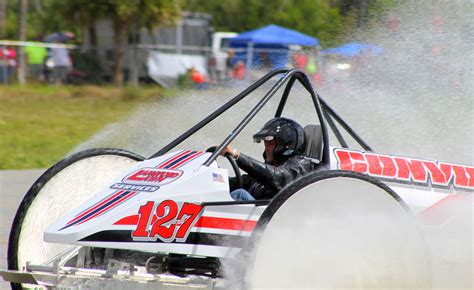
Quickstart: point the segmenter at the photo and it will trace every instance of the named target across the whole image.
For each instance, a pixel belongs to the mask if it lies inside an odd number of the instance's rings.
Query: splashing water
[[[337,84],[329,80],[317,90],[323,97],[372,147],[376,152],[426,158],[468,164],[474,164],[474,83],[474,25],[472,19],[474,12],[474,2],[466,0],[450,1],[405,1],[386,15],[398,20],[396,29],[383,26],[357,33],[354,38],[382,46],[385,51],[379,56],[360,59],[357,67],[353,66],[348,77]],[[232,82],[229,86],[202,91],[188,91],[179,96],[162,100],[142,107],[124,120],[110,125],[92,138],[74,149],[77,151],[92,147],[107,146],[124,148],[146,156],[151,155],[247,86]],[[473,205],[472,200],[450,210],[461,213],[459,225],[448,232],[434,234],[427,230],[428,247],[436,264],[432,287],[450,288],[471,288],[473,284],[472,277],[472,211]],[[201,150],[220,143],[264,93],[263,89],[239,104],[181,146]],[[284,115],[306,124],[315,122],[314,110],[306,93],[301,87],[295,86]],[[251,143],[251,135],[274,113],[277,103],[276,97],[249,125],[235,141],[236,147],[259,158],[262,147]]]
[[[473,37],[474,25],[470,18],[474,13],[473,1],[410,1],[388,13],[389,17],[397,17],[400,23],[397,30],[391,32],[384,26],[358,34],[354,37],[382,47],[384,51],[380,56],[359,58],[343,82],[334,83],[330,78],[318,91],[323,97],[377,152],[430,158],[469,164],[473,164],[474,122],[474,62]],[[246,87],[243,83],[230,83],[230,86],[201,91],[183,92],[181,96],[166,99],[142,107],[125,120],[110,125],[91,139],[77,147],[74,151],[97,146],[113,146],[129,149],[139,154],[148,155],[153,153]],[[259,90],[213,123],[189,143],[195,149],[206,148],[223,140],[226,135],[243,117],[264,92]],[[284,114],[305,123],[315,123],[314,109],[305,91],[296,87]],[[251,133],[274,113],[277,96],[264,110],[237,141],[245,150],[251,150],[255,145],[248,145]]]

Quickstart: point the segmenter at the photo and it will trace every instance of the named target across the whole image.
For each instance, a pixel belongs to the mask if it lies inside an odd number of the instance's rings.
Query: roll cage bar
[[[265,95],[216,149],[203,165],[208,166],[216,159],[226,146],[230,144],[252,119],[287,81],[287,84],[285,88],[276,111],[275,117],[280,117],[286,104],[290,92],[297,79],[308,92],[311,97],[321,126],[323,141],[323,153],[321,163],[328,163],[330,157],[328,132],[326,124],[327,123],[343,148],[349,148],[334,120],[366,151],[372,151],[371,147],[324,101],[312,86],[308,77],[304,72],[298,69],[278,69],[270,72],[265,75],[236,96],[186,131],[177,138],[149,157],[149,159],[163,155],[178,145],[212,121],[268,81],[274,77],[283,74],[280,78]]]

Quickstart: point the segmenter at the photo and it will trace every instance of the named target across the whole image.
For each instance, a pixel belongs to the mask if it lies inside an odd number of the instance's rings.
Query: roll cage
[[[311,96],[319,121],[321,127],[323,143],[323,153],[320,161],[324,164],[329,162],[329,143],[327,123],[343,148],[348,148],[347,143],[336,124],[336,121],[365,151],[372,151],[371,147],[326,103],[312,86],[308,76],[302,71],[298,69],[277,69],[268,73],[247,88],[222,106],[210,114],[150,157],[149,159],[163,155],[184,141],[233,106],[274,77],[280,77],[278,80],[264,96],[250,111],[231,133],[230,133],[205,162],[203,165],[208,166],[215,160],[226,146],[230,144],[252,119],[286,82],[286,84],[274,117],[280,117],[286,104],[289,95],[294,83],[298,80]]]

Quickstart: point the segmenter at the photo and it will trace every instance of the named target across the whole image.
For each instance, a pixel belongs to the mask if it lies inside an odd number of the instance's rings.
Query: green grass
[[[109,123],[116,121],[133,111],[136,106],[143,103],[160,97],[163,93],[161,89],[155,87],[133,88],[97,87],[93,86],[75,87],[65,87],[43,86],[0,86],[0,169],[12,169],[45,168],[49,167],[61,158],[77,145],[86,140],[96,132]]]

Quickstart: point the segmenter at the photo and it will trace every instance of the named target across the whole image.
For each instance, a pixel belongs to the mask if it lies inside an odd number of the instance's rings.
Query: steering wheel
[[[225,157],[229,162],[230,163],[232,168],[234,171],[237,181],[238,186],[239,188],[243,188],[243,182],[241,173],[240,169],[237,164],[236,160],[228,153],[227,154],[226,152]],[[207,149],[206,152],[210,152],[213,153],[217,148],[217,146],[212,146]]]

